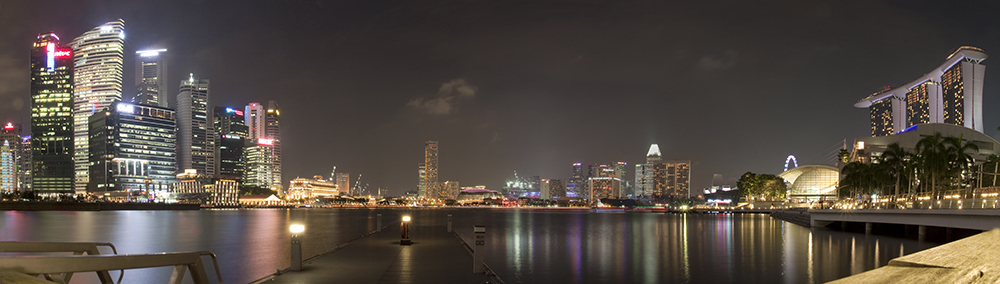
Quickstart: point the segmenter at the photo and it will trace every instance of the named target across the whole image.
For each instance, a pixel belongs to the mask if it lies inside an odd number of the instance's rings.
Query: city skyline
[[[169,78],[186,78],[189,72],[213,81],[210,107],[277,100],[285,111],[282,130],[284,181],[324,173],[333,165],[395,195],[414,189],[413,163],[421,160],[420,141],[435,140],[441,142],[440,179],[499,189],[504,178],[512,171],[554,179],[569,179],[571,163],[642,162],[649,144],[659,144],[665,159],[691,159],[691,188],[707,187],[715,173],[732,180],[747,171],[779,173],[785,157],[794,154],[802,165],[827,163],[826,150],[847,140],[870,135],[869,111],[852,107],[860,95],[907,81],[936,66],[959,46],[976,46],[989,52],[1000,46],[1000,24],[989,16],[996,2],[953,3],[947,6],[917,3],[819,3],[777,2],[760,5],[732,2],[724,10],[697,3],[675,5],[653,2],[601,3],[451,3],[417,2],[384,6],[325,2],[291,4],[283,7],[246,5],[241,13],[226,13],[233,3],[193,1],[184,5],[119,2],[105,4],[42,2],[5,4],[0,12],[20,12],[0,22],[10,28],[0,32],[0,80],[11,83],[0,87],[0,119],[27,125],[30,102],[26,53],[39,32],[54,31],[66,40],[119,17],[128,23],[124,54],[153,49],[170,49]],[[983,132],[996,138],[1000,112],[992,111],[999,91],[991,82],[1000,82],[998,72],[986,72],[983,96]],[[125,56],[124,82],[134,82],[134,56]],[[132,86],[124,87],[124,99],[135,95]],[[920,42],[924,44],[900,47],[901,42]]]

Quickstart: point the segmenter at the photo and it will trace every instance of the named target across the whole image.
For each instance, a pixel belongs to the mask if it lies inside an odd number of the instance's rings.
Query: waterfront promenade
[[[386,229],[350,243],[343,247],[332,252],[311,259],[303,260],[303,271],[287,271],[258,280],[254,283],[435,283],[487,283],[490,278],[484,274],[472,272],[472,256],[468,254],[461,241],[443,226],[412,226],[411,234],[412,245],[400,246],[399,224],[392,224]]]

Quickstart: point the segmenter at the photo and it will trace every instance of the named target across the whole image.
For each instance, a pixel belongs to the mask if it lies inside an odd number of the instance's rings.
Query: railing
[[[951,190],[934,193],[927,192],[923,193],[878,196],[870,200],[859,200],[851,199],[843,200],[834,205],[833,208],[844,209],[962,209],[1000,209],[1000,188],[981,188],[977,189]]]
[[[182,252],[147,254],[128,255],[100,255],[97,246],[109,246],[117,254],[117,251],[111,243],[55,243],[33,242],[0,242],[0,253],[74,252],[74,255],[58,256],[46,255],[4,256],[0,257],[0,270],[8,270],[31,275],[44,275],[48,280],[58,283],[68,283],[73,274],[79,272],[96,272],[102,284],[114,284],[108,271],[117,270],[162,267],[175,267],[168,283],[181,283],[185,275],[189,270],[195,284],[209,283],[207,274],[202,261],[202,256],[210,256],[212,260],[219,283],[223,283],[215,254],[207,251],[195,252]]]
[[[117,255],[117,249],[113,244],[109,243],[64,242],[0,242],[0,253],[39,253],[62,252],[70,252],[76,255],[100,255],[99,247],[108,247],[112,249],[113,254]],[[60,274],[46,274],[45,278],[51,281],[67,283],[71,280],[73,273],[62,273]],[[97,274],[99,279],[103,282],[111,281],[111,275],[106,271],[98,271]],[[121,281],[121,277],[119,277],[119,282]]]

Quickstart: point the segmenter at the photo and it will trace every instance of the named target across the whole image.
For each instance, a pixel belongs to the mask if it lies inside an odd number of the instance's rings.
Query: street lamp
[[[402,217],[401,228],[401,238],[400,245],[411,245],[412,243],[409,236],[409,224],[411,220],[410,216],[404,216]]]
[[[290,249],[291,257],[291,265],[290,269],[294,271],[302,271],[302,261],[301,240],[301,236],[305,229],[305,226],[301,224],[293,224],[289,227],[289,231],[292,233],[291,238],[291,251]]]

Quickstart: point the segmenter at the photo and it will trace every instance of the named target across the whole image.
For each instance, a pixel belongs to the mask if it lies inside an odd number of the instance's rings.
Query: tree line
[[[972,173],[975,159],[969,153],[978,153],[978,146],[960,137],[944,137],[939,132],[918,141],[913,152],[908,151],[896,143],[889,144],[880,156],[871,157],[869,162],[856,161],[846,164],[841,171],[842,177],[837,192],[839,196],[857,198],[868,195],[891,195],[925,193],[935,195],[941,191],[970,187],[975,181],[975,177]],[[997,160],[993,155],[992,160]]]

